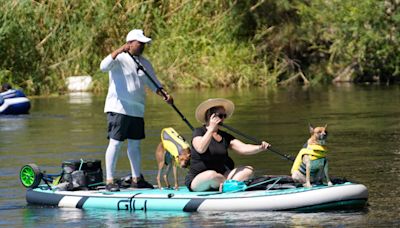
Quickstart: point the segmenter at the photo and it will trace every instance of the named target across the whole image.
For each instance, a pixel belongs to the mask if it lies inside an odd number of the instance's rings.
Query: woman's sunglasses
[[[215,116],[217,116],[221,119],[223,119],[224,117],[224,120],[227,116],[227,114],[223,113],[215,113]]]

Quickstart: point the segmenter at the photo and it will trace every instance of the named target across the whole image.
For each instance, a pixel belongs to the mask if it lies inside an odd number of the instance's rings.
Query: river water
[[[340,211],[313,213],[274,212],[214,213],[182,213],[91,211],[75,209],[44,208],[28,206],[25,200],[25,190],[19,181],[18,174],[21,166],[28,163],[35,163],[48,173],[59,173],[62,161],[70,159],[101,159],[104,167],[104,155],[107,144],[106,133],[106,120],[103,112],[104,94],[96,95],[88,93],[72,93],[61,97],[33,98],[31,114],[23,116],[0,116],[0,227],[129,227],[133,226],[200,227],[262,226],[267,227],[307,227],[311,226],[332,227],[400,227],[400,191],[398,187],[400,176],[400,86],[378,86],[372,85],[358,86],[343,84],[344,85],[312,88],[268,89],[180,90],[172,93],[175,99],[175,104],[194,126],[198,126],[194,118],[194,111],[198,104],[207,98],[222,97],[230,99],[237,105],[232,119],[225,120],[227,124],[251,136],[268,141],[279,152],[295,156],[308,137],[308,124],[320,125],[328,124],[329,133],[328,144],[330,151],[329,158],[331,175],[347,178],[365,184],[369,190],[369,207],[361,211]],[[142,143],[142,160],[143,172],[147,180],[155,184],[156,171],[154,151],[158,142],[161,129],[165,127],[172,127],[189,139],[191,135],[190,130],[173,109],[166,104],[157,95],[149,94],[147,100],[146,119],[146,138]],[[258,174],[288,174],[292,163],[270,152],[265,152],[250,156],[239,156],[231,152],[236,164],[248,164],[256,168]],[[129,166],[124,146],[117,167],[119,176],[129,175]],[[179,170],[181,185],[185,173]]]

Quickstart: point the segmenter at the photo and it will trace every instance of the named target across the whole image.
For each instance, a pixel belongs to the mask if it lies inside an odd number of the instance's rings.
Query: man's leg
[[[135,180],[140,177],[141,165],[141,157],[140,144],[141,140],[138,140],[128,139],[128,147],[127,152],[131,167],[132,179],[136,178],[135,179]]]
[[[119,152],[124,141],[120,141],[110,138],[109,141],[105,156],[106,170],[106,184],[112,184],[114,181],[114,176],[116,165],[118,158]]]
[[[141,140],[138,140],[128,139],[128,157],[130,161],[131,166],[132,178],[132,184],[131,186],[135,188],[154,188],[152,184],[146,182],[141,174],[141,157],[140,144]]]

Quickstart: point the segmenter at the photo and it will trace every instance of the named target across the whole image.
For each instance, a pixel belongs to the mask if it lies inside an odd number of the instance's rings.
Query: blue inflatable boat
[[[13,115],[28,114],[31,106],[30,101],[24,94],[22,91],[18,90],[11,89],[7,91],[0,93],[0,115]]]

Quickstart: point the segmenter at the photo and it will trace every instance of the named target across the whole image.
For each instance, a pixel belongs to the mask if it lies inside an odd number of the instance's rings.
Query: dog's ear
[[[314,132],[314,128],[309,122],[309,130],[310,134],[313,134]]]
[[[327,125],[326,123],[324,127],[325,129],[326,131],[327,129],[328,123]]]

